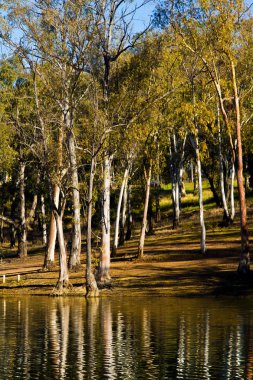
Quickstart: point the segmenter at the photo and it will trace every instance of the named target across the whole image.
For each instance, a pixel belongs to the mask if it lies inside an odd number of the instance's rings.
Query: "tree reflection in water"
[[[117,299],[91,299],[87,301],[81,298],[70,299],[62,298],[26,297],[17,299],[9,298],[0,300],[0,378],[8,380],[16,378],[25,379],[53,379],[62,380],[109,379],[192,379],[252,379],[253,367],[252,348],[253,302],[240,300],[235,304],[228,300],[178,300],[161,298]]]

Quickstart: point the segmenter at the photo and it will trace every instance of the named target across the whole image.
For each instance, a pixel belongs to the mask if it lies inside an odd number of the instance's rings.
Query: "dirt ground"
[[[119,248],[116,258],[112,259],[111,268],[112,285],[110,289],[102,290],[100,294],[105,296],[124,294],[128,296],[146,295],[167,296],[189,296],[250,294],[253,288],[253,279],[251,275],[246,279],[239,278],[236,272],[240,250],[240,229],[238,221],[229,227],[223,228],[218,226],[217,221],[220,216],[215,209],[206,212],[207,226],[207,251],[205,255],[199,254],[199,229],[196,214],[189,212],[184,214],[184,220],[181,227],[176,231],[171,229],[169,224],[165,222],[156,227],[155,234],[147,237],[145,245],[145,255],[143,261],[135,260],[138,243],[138,234],[123,247]],[[0,264],[0,295],[34,294],[33,295],[51,294],[58,277],[57,265],[52,271],[41,272],[44,256],[43,248],[30,246],[28,257],[24,260],[13,257],[13,252],[7,252],[3,246]],[[70,273],[70,278],[73,288],[70,295],[84,295],[85,252],[82,252],[82,269],[78,272]],[[5,283],[3,283],[3,275],[5,275]],[[18,273],[21,277],[18,282]]]

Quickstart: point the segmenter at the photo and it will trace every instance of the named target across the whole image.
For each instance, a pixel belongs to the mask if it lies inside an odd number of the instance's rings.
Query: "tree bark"
[[[203,255],[206,251],[206,231],[204,219],[203,197],[202,184],[202,180],[201,163],[200,159],[199,146],[198,137],[195,137],[196,141],[196,153],[197,161],[198,181],[198,186],[199,192],[198,190],[199,198],[199,215],[201,231],[201,243],[200,241],[201,252]]]
[[[27,256],[27,229],[26,220],[25,209],[26,211],[25,204],[25,163],[21,161],[20,163],[19,172],[19,189],[20,211],[20,222],[18,230],[18,255],[21,259]]]
[[[219,113],[219,105],[218,108],[218,113],[217,118],[218,124],[219,144],[219,162],[220,180],[220,184],[222,203],[224,212],[223,221],[226,224],[224,225],[229,225],[231,222],[231,220],[228,208],[225,190],[224,183],[224,178],[223,163],[222,148],[221,131]]]
[[[54,210],[54,214],[56,222],[57,229],[57,233],[59,249],[59,276],[58,281],[56,285],[56,290],[57,294],[62,292],[64,288],[66,288],[70,286],[69,279],[68,267],[67,262],[67,257],[63,228],[63,216],[58,214],[58,212]]]
[[[87,216],[87,221],[86,232],[87,244],[86,267],[86,297],[94,296],[98,295],[98,289],[95,277],[92,271],[92,247],[91,243],[92,221],[92,217],[93,195],[93,188],[96,165],[95,157],[92,155],[91,162],[90,172],[89,187],[88,199]]]
[[[127,218],[126,216],[127,210],[128,192],[128,179],[127,177],[125,184],[123,195],[122,205],[122,209],[120,222],[119,241],[119,246],[123,246],[125,242],[125,227]]]
[[[194,114],[195,136],[195,140],[193,144],[195,148],[196,160],[197,165],[198,183],[198,187],[199,209],[199,215],[201,231],[200,250],[203,255],[206,251],[206,231],[204,219],[203,197],[202,184],[202,178],[201,161],[200,159],[199,140],[198,136],[199,132],[199,128],[197,122],[196,106],[195,91],[194,86],[194,82],[192,79],[192,92],[193,100]]]
[[[49,235],[47,251],[45,257],[44,262],[43,269],[49,269],[54,265],[55,259],[55,246],[57,234],[57,230],[56,221],[54,214],[54,211],[51,212],[50,224]],[[54,204],[58,209],[59,205],[60,187],[56,184],[54,187],[53,194],[53,200]]]
[[[234,98],[236,117],[236,125],[237,147],[237,178],[239,197],[240,209],[241,231],[241,253],[238,268],[238,272],[241,274],[248,274],[250,271],[250,261],[249,242],[247,220],[247,210],[245,192],[243,180],[243,156],[242,152],[241,129],[240,110],[240,106],[238,92],[237,88],[235,68],[234,63],[232,59],[230,59],[231,65],[231,69],[233,84]]]
[[[80,200],[79,185],[77,165],[76,152],[74,137],[73,130],[69,128],[68,135],[68,143],[70,163],[72,192],[73,213],[72,236],[71,249],[69,261],[69,269],[75,269],[80,267],[81,263],[80,259],[81,249],[81,229],[80,206]]]
[[[147,216],[149,200],[150,192],[150,185],[151,179],[152,167],[151,162],[146,170],[145,166],[144,168],[144,172],[146,183],[146,193],[144,207],[142,224],[141,228],[139,244],[138,249],[138,253],[137,257],[141,259],[142,257],[143,259],[144,251],[145,235],[146,231],[147,221]]]
[[[111,173],[111,158],[106,154],[104,158],[103,171],[103,186],[102,209],[102,244],[100,258],[100,262],[98,272],[97,280],[100,286],[103,286],[109,284],[111,279],[110,274],[110,195]]]
[[[124,173],[120,191],[117,208],[117,211],[115,225],[115,233],[113,247],[112,252],[112,256],[116,256],[118,246],[119,238],[119,229],[120,217],[120,213],[122,204],[123,194],[124,196],[124,191],[126,184],[128,173],[128,168],[126,168]]]

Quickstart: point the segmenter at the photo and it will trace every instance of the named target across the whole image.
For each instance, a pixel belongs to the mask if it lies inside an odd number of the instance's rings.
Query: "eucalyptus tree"
[[[80,75],[84,72],[88,61],[87,56],[91,41],[89,27],[89,21],[87,4],[82,2],[62,1],[49,1],[39,0],[31,3],[17,1],[8,8],[8,17],[22,36],[18,44],[13,37],[12,41],[6,34],[4,37],[12,47],[16,48],[21,57],[29,64],[30,70],[40,77],[47,89],[47,94],[55,104],[60,112],[63,126],[66,131],[72,188],[73,218],[73,223],[71,251],[69,263],[70,268],[74,268],[80,264],[81,239],[79,183],[78,176],[78,164],[75,140],[75,111],[78,103],[85,93],[85,87],[80,92],[79,81]],[[55,232],[54,222],[52,218],[50,230],[52,234],[49,240],[49,249],[54,250]],[[59,195],[59,188],[55,187],[54,192],[54,202],[57,206]],[[41,68],[47,64],[47,75]]]
[[[34,107],[34,103],[32,99],[32,88],[29,74],[23,69],[18,60],[14,55],[12,58],[1,62],[1,77],[2,105],[3,109],[2,120],[3,125],[2,134],[7,127],[12,135],[12,144],[7,150],[8,144],[6,147],[5,160],[3,159],[2,163],[8,159],[8,149],[16,160],[12,167],[12,171],[8,173],[11,182],[16,182],[16,188],[18,195],[14,197],[12,210],[10,219],[1,214],[1,219],[11,225],[12,229],[16,230],[18,238],[18,255],[24,258],[27,254],[27,237],[28,229],[30,229],[35,217],[35,213],[38,201],[38,187],[40,180],[40,174],[37,168],[39,162],[34,162],[29,144],[29,140],[34,131],[34,124],[35,118]],[[30,168],[30,173],[32,165],[34,169],[34,175],[33,198],[30,211],[27,211],[26,199],[27,191],[25,190],[27,179],[26,171]],[[19,213],[17,217],[15,213],[15,198],[18,198],[18,203]],[[13,247],[15,244],[15,239],[13,234]],[[3,141],[8,137],[3,135]]]
[[[200,58],[215,88],[223,120],[229,135],[231,149],[233,156],[233,160],[236,165],[238,190],[239,195],[241,226],[241,254],[238,268],[238,272],[242,274],[248,273],[250,269],[249,240],[248,236],[247,213],[245,194],[243,183],[243,160],[241,130],[241,103],[242,97],[239,90],[244,89],[237,87],[241,80],[237,74],[239,52],[244,41],[240,38],[243,22],[248,16],[246,11],[250,8],[244,0],[237,0],[232,2],[228,0],[216,1],[197,0],[195,1],[165,1],[157,14],[160,22],[164,23],[169,23],[179,38],[181,46],[188,50],[190,55],[191,54]],[[226,104],[228,97],[231,101],[231,113],[227,112]],[[224,90],[224,82],[225,84],[225,89],[229,89],[228,94]],[[251,84],[249,84],[248,90],[251,90]]]
[[[114,134],[118,124],[118,116],[114,111],[115,104],[112,104],[111,99],[112,71],[116,69],[116,63],[121,56],[128,50],[134,47],[143,32],[135,35],[132,33],[133,19],[137,9],[141,8],[148,1],[136,2],[125,0],[110,0],[105,2],[101,0],[96,0],[92,5],[96,36],[97,56],[92,71],[101,85],[103,96],[103,100],[100,104],[100,109],[103,113],[104,119],[102,127],[107,136],[104,146],[103,153],[103,173],[102,200],[102,218],[101,216],[102,242],[100,262],[97,277],[98,281],[102,287],[110,281],[110,242],[111,232],[110,209],[111,168],[115,150],[111,140],[113,130]]]

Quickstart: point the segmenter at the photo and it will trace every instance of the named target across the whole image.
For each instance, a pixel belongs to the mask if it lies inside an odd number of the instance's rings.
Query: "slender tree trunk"
[[[128,187],[127,196],[127,204],[128,202],[127,209],[127,229],[125,239],[127,241],[131,239],[132,235],[132,227],[133,221],[132,216],[131,199],[131,186],[129,183]]]
[[[110,276],[110,194],[111,172],[111,158],[106,154],[104,159],[103,176],[103,188],[102,211],[102,245],[100,257],[100,261],[97,280],[101,286],[105,285],[110,282],[111,277]]]
[[[94,179],[96,167],[96,162],[94,157],[92,155],[90,172],[89,187],[88,199],[87,216],[87,223],[86,232],[87,244],[86,267],[86,297],[94,296],[98,295],[98,289],[95,277],[92,271],[92,247],[91,243],[92,223],[92,218],[93,196],[93,189]]]
[[[118,246],[119,238],[119,228],[120,218],[120,214],[122,203],[123,196],[128,174],[128,168],[126,168],[124,173],[120,191],[117,208],[117,211],[115,225],[115,233],[113,247],[112,252],[112,256],[116,256]]]
[[[44,196],[45,195],[41,194],[41,207],[42,223],[42,242],[45,247],[47,244],[47,231],[46,220],[45,207],[45,203]]]
[[[171,148],[171,156],[172,178],[172,194],[173,216],[173,229],[178,228],[180,220],[180,209],[181,205],[182,187],[183,164],[184,160],[184,154],[187,135],[186,133],[181,146],[181,150],[178,144],[175,133],[173,133],[172,146],[173,144],[173,151]],[[172,152],[174,152],[175,158],[172,153]]]
[[[144,171],[146,183],[146,193],[144,207],[142,224],[140,233],[140,237],[138,251],[138,258],[142,258],[144,254],[144,247],[145,237],[147,222],[147,216],[149,200],[150,192],[150,186],[152,169],[152,165],[150,164],[148,168],[144,168]]]
[[[198,138],[199,130],[197,122],[196,105],[194,83],[192,80],[192,90],[193,100],[194,114],[195,136],[195,150],[197,167],[198,181],[198,187],[199,209],[199,215],[201,231],[201,239],[200,244],[201,252],[203,255],[206,251],[206,231],[204,219],[203,197],[202,184],[202,178],[201,161],[200,159],[199,140]]]
[[[27,256],[27,228],[26,223],[25,206],[25,165],[21,160],[19,171],[20,169],[19,176],[19,186],[20,208],[20,223],[18,233],[18,255],[21,259],[22,258]]]
[[[225,224],[227,225],[231,223],[227,202],[224,185],[224,177],[223,164],[222,149],[221,132],[219,114],[219,106],[218,109],[218,116],[217,114],[218,122],[219,144],[219,161],[220,181],[221,195],[224,213],[223,219]]]
[[[59,249],[59,276],[58,281],[56,285],[56,293],[60,292],[60,293],[64,290],[62,289],[69,287],[70,283],[69,282],[69,277],[67,261],[67,257],[63,228],[63,216],[58,214],[58,212],[54,211],[55,219],[56,219],[57,233]]]
[[[79,184],[77,167],[76,152],[74,137],[72,129],[68,130],[68,143],[70,163],[72,188],[73,217],[72,232],[72,236],[71,249],[69,261],[69,268],[74,269],[80,267],[81,261],[80,263],[81,243],[81,228],[80,207],[80,203]]]
[[[48,244],[47,252],[46,253],[44,262],[43,269],[50,269],[50,267],[54,265],[55,257],[55,246],[57,233],[57,229],[56,222],[54,214],[54,210],[52,209],[51,213],[50,226]],[[63,141],[64,137],[63,120],[60,120],[63,122],[59,126],[58,130],[57,153],[57,173],[61,181],[62,178],[63,154]],[[52,200],[54,205],[57,210],[59,206],[60,188],[59,183],[55,183],[53,189],[53,198]],[[51,182],[50,185],[51,187]]]
[[[123,195],[122,205],[122,209],[120,222],[119,241],[119,246],[123,246],[125,242],[125,228],[127,216],[126,218],[127,209],[128,193],[128,179],[127,177],[125,184]]]
[[[49,269],[54,265],[55,259],[55,248],[57,233],[56,219],[55,218],[53,210],[51,213],[50,224],[49,235],[47,251],[45,257],[44,262],[43,269]],[[53,201],[57,209],[59,207],[59,203],[60,189],[58,185],[54,185],[53,196]]]
[[[201,240],[200,245],[201,249],[201,253],[205,253],[206,251],[206,231],[204,219],[203,197],[202,182],[202,178],[201,163],[200,159],[199,146],[198,138],[197,136],[195,137],[196,143],[196,157],[197,161],[198,181],[198,186],[199,192],[198,190],[199,198],[199,215],[201,231]]]
[[[249,242],[247,220],[247,210],[245,192],[243,180],[243,157],[242,150],[241,131],[240,108],[236,79],[234,63],[231,59],[231,68],[233,83],[234,98],[236,115],[236,125],[237,147],[237,178],[239,197],[240,208],[241,230],[241,253],[239,262],[238,271],[241,274],[245,274],[249,273],[250,269],[250,261]]]
[[[184,182],[183,173],[183,169],[181,166],[180,171],[179,177],[180,179],[180,190],[181,198],[184,197],[182,198],[186,197],[187,193],[186,195],[186,190]]]

